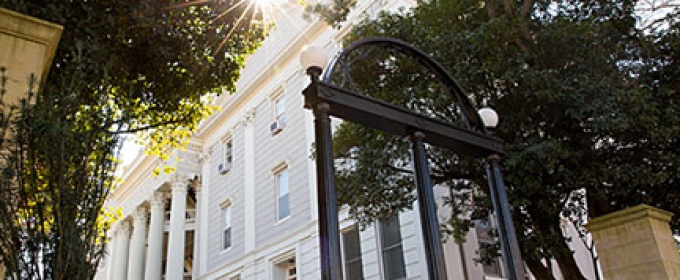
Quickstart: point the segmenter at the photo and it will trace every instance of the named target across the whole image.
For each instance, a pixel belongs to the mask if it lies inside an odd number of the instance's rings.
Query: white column
[[[176,180],[172,184],[172,197],[171,204],[170,229],[168,239],[168,244],[166,270],[166,280],[182,280],[184,273],[185,233],[186,208],[187,182],[181,178],[182,176],[178,175]]]
[[[255,115],[255,109],[251,109],[243,121],[244,129],[244,154],[243,158],[245,167],[244,174],[244,188],[245,192],[244,197],[245,216],[244,223],[244,245],[246,253],[255,250],[256,240],[256,212],[255,175],[255,135],[253,122]]]
[[[151,201],[150,214],[150,222],[148,238],[148,248],[146,258],[144,279],[153,280],[161,279],[162,269],[163,246],[164,226],[165,222],[164,213],[164,194],[157,191]]]
[[[199,246],[198,253],[194,251],[194,257],[199,267],[194,266],[194,271],[197,271],[197,276],[200,276],[207,271],[208,235],[209,230],[208,227],[209,224],[207,203],[203,203],[208,201],[208,189],[204,188],[210,185],[209,181],[211,168],[210,157],[212,151],[211,149],[201,154],[201,158],[199,162],[202,164],[201,186],[202,190],[197,195],[202,202],[197,206],[198,208],[197,218],[198,223],[194,232],[199,236]],[[193,279],[199,279],[197,277]]]
[[[139,207],[133,215],[134,220],[133,229],[130,247],[128,269],[128,280],[143,280],[144,274],[144,267],[146,246],[147,218],[147,208]]]
[[[201,183],[200,178],[196,180],[191,182],[194,189],[196,195],[195,212],[196,213],[194,226],[193,261],[192,268],[193,266],[192,275],[192,279],[198,279],[199,273],[199,252],[200,248],[199,243],[201,239],[198,233],[200,226],[202,222],[202,215],[200,215],[201,200]]]
[[[127,221],[121,221],[119,225],[120,226],[117,232],[115,255],[113,277],[114,280],[126,280],[127,274],[128,257],[130,236],[129,231],[129,226]]]
[[[107,266],[106,270],[107,274],[106,279],[109,280],[113,280],[113,272],[115,271],[114,266],[114,261],[116,253],[116,249],[117,241],[118,238],[117,231],[113,229],[109,232],[109,234],[110,240],[108,245]]]

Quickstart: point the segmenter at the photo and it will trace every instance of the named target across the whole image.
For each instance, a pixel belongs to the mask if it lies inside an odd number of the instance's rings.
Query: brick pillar
[[[599,257],[604,278],[608,280],[655,280],[680,279],[680,254],[671,232],[669,225],[672,213],[643,204],[637,206],[612,213],[591,220],[586,227],[592,234]]]

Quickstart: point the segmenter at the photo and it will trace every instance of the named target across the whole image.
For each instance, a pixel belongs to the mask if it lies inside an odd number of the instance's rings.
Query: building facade
[[[277,27],[258,50],[247,61],[235,94],[222,96],[215,101],[223,109],[203,122],[186,151],[176,152],[182,162],[164,162],[141,154],[123,171],[123,183],[112,195],[108,206],[121,207],[123,215],[110,232],[109,256],[102,264],[98,279],[263,279],[320,279],[320,272],[315,161],[311,156],[314,137],[313,114],[303,108],[302,89],[310,82],[298,61],[303,45],[313,44],[322,48],[331,55],[340,50],[342,38],[350,31],[352,24],[383,11],[416,4],[414,0],[360,0],[344,26],[339,29],[332,29],[322,22],[303,20],[300,8],[293,4],[280,3],[274,11]],[[344,272],[346,279],[427,279],[427,269],[419,216],[415,211],[404,212],[360,231],[343,209],[340,220]],[[499,262],[487,266],[477,263],[479,243],[492,241],[488,233],[489,225],[481,224],[468,234],[467,242],[459,245],[450,240],[444,244],[449,279],[497,279],[503,276]],[[152,169],[164,165],[175,165],[175,173],[152,176]]]

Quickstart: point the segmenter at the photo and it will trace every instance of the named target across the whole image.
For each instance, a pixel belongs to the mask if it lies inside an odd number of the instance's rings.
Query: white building
[[[303,20],[301,11],[294,5],[285,6],[285,11],[277,11],[277,28],[254,55],[248,59],[235,94],[222,96],[216,101],[223,109],[203,122],[187,150],[178,154],[183,160],[176,164],[177,171],[169,175],[152,176],[152,169],[166,163],[141,155],[124,170],[123,183],[113,194],[108,205],[122,207],[124,217],[111,230],[110,256],[103,263],[98,279],[263,279],[320,279],[319,240],[317,224],[316,170],[310,147],[314,140],[313,117],[310,111],[303,109],[302,89],[310,82],[298,61],[303,45],[314,44],[333,54],[341,49],[341,39],[350,30],[352,23],[385,9],[394,10],[403,5],[413,5],[416,1],[360,0],[344,28],[335,30],[320,22]],[[357,230],[352,221],[341,213],[342,245],[346,279],[427,279],[427,275],[419,217],[416,212],[406,212],[387,221],[378,222],[363,231]],[[462,246],[449,241],[444,245],[449,279],[492,279],[502,276],[499,265],[484,267],[476,262],[478,243],[486,241],[481,230],[479,240],[474,229]]]

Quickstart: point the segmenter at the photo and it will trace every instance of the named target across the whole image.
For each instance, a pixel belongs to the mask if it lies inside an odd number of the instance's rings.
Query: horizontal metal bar
[[[303,92],[305,96],[305,107],[310,108],[317,102],[327,102],[331,107],[330,115],[397,135],[406,136],[416,130],[425,134],[424,142],[467,155],[478,157],[485,157],[491,154],[505,154],[503,143],[500,139],[438,120],[430,117],[415,113],[389,103],[344,89],[327,83],[317,81],[310,84]]]

